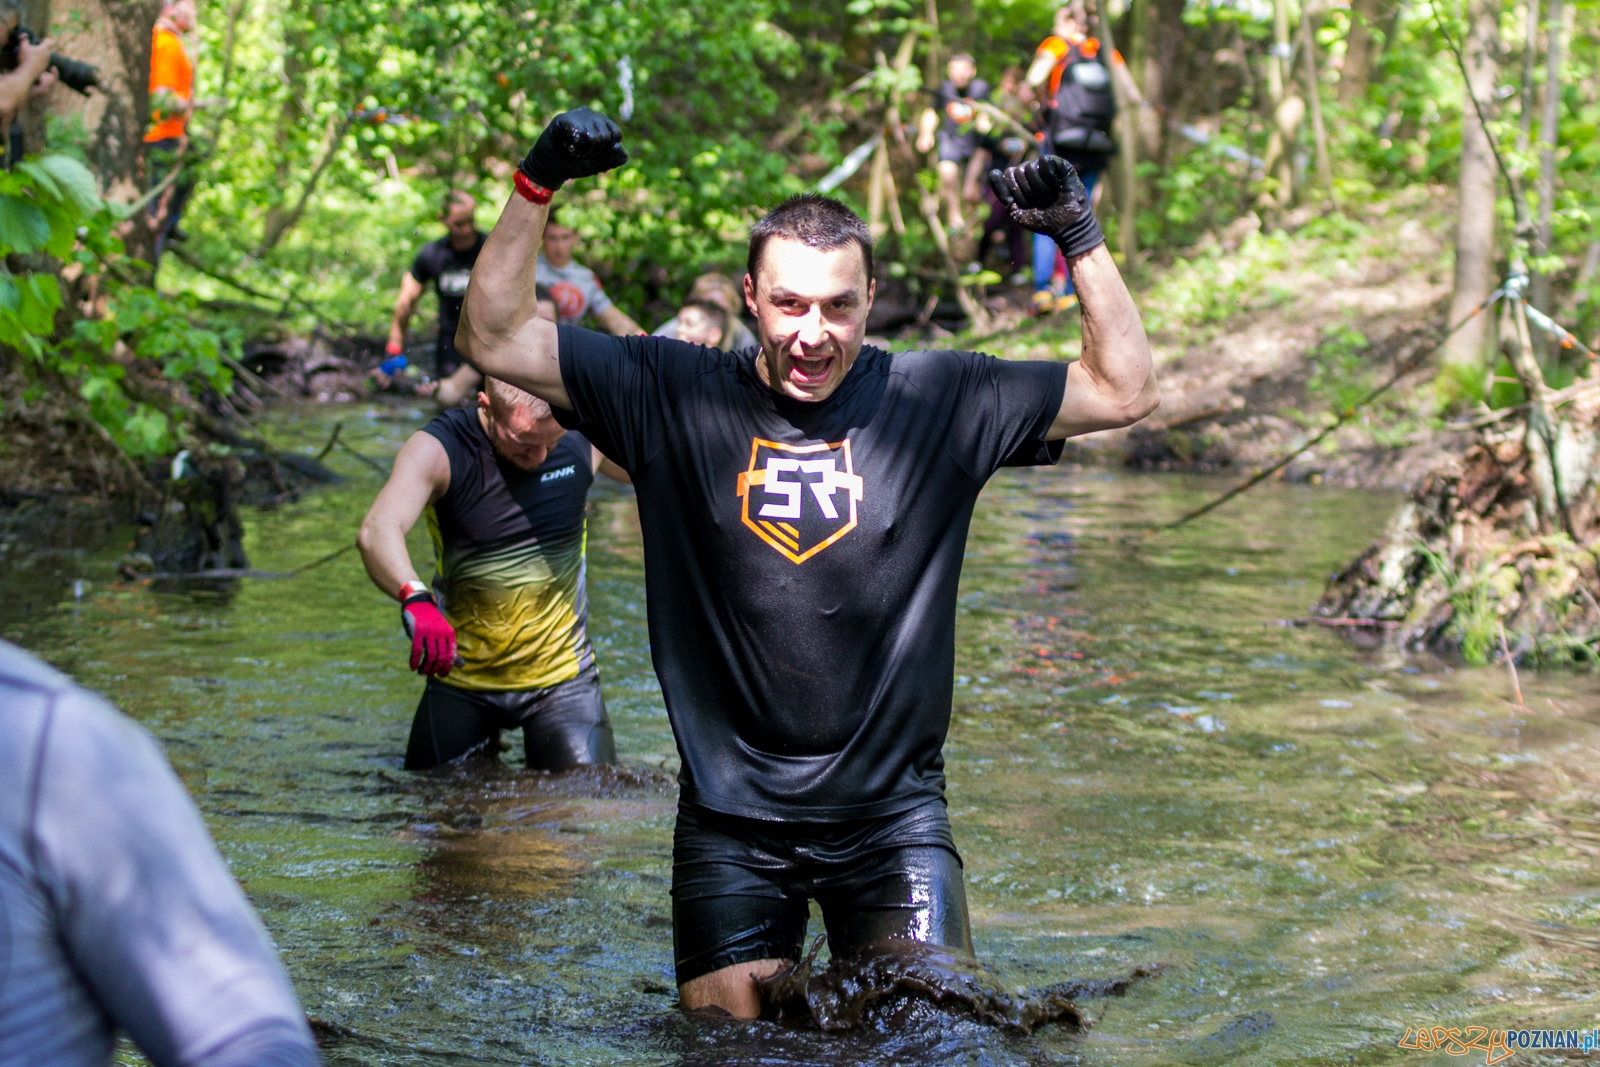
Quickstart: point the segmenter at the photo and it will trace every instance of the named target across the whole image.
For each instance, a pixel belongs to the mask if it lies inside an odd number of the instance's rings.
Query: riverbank
[[[1264,233],[1257,216],[1248,215],[1164,264],[1136,266],[1130,275],[1157,361],[1162,405],[1152,417],[1131,430],[1090,435],[1077,444],[1084,460],[1128,464],[1139,469],[1209,471],[1256,469],[1288,453],[1332,421],[1332,412],[1351,403],[1387,374],[1400,354],[1442,320],[1451,285],[1453,197],[1448,189],[1418,186],[1330,214],[1290,213],[1283,228]],[[1284,471],[1291,482],[1405,489],[1417,484],[1440,456],[1461,450],[1468,437],[1440,419],[1431,385],[1431,364],[1425,364],[1382,399]],[[1007,358],[1075,359],[1081,346],[1076,313],[1032,321],[974,344]]]

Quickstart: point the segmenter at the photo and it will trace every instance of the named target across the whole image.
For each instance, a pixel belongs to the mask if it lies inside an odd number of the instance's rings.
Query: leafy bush
[[[123,216],[96,196],[94,180],[82,164],[62,154],[25,160],[0,177],[0,342],[19,352],[34,380],[25,399],[39,397],[56,383],[71,383],[90,414],[130,456],[144,457],[171,452],[177,444],[173,413],[154,403],[130,396],[126,386],[129,373],[153,375],[192,388],[227,393],[233,377],[225,361],[238,347],[238,338],[194,326],[189,317],[196,307],[193,297],[173,298],[125,280],[129,262],[114,231]],[[65,302],[56,267],[65,260],[67,275],[92,295],[90,316],[82,317]]]

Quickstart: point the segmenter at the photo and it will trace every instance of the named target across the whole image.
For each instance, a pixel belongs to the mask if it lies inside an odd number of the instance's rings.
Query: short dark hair
[[[441,205],[440,213],[441,217],[447,216],[454,207],[462,205],[476,209],[476,201],[470,194],[463,190],[451,189],[444,194]]]
[[[822,250],[831,250],[853,243],[860,249],[869,283],[872,279],[874,266],[871,234],[865,222],[853,211],[838,200],[815,193],[804,193],[786,199],[755,224],[750,233],[747,269],[755,285],[765,246],[770,239],[778,237],[799,241],[810,247]]]

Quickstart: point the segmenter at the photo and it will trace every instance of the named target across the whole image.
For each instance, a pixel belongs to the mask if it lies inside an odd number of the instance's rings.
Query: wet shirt
[[[1065,364],[1009,362],[965,351],[888,352],[867,346],[834,394],[821,403],[797,403],[770,389],[757,377],[754,349],[729,353],[658,337],[614,338],[571,327],[559,328],[561,374],[575,411],[555,411],[633,475],[643,531],[651,650],[680,753],[682,798],[723,813],[779,820],[832,821],[894,814],[943,793],[942,753],[952,698],[956,593],[972,509],[986,480],[1001,466],[1053,462],[1060,449],[1042,441],[1062,402]]]
[[[446,373],[445,363],[459,363],[459,357],[455,356],[454,340],[473,267],[487,238],[480,232],[470,250],[458,251],[452,246],[447,236],[425,245],[414,260],[409,273],[424,286],[435,283],[439,298],[439,328],[436,346],[440,373]]]
[[[442,443],[450,462],[450,489],[424,512],[435,550],[444,613],[456,630],[458,653],[464,662],[441,681],[467,690],[504,691],[544,688],[573,678],[595,661],[588,635],[585,575],[586,497],[593,480],[591,445],[580,433],[565,434],[537,469],[526,472],[497,455],[474,409],[459,408],[441,414],[423,429]]]
[[[270,941],[219,854],[191,800],[148,734],[113,708],[15,647],[0,641],[0,1064],[4,1067],[105,1067],[111,1060],[114,1032],[124,1029],[152,1062],[187,1067],[313,1067],[318,1061],[312,1036]]]
[[[570,261],[562,267],[554,267],[540,254],[536,261],[536,281],[549,288],[556,304],[558,321],[563,324],[575,324],[585,316],[603,312],[612,306],[594,272],[576,261]]]

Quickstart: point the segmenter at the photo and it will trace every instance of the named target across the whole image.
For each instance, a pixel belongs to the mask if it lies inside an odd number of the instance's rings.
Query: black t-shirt
[[[464,252],[453,249],[447,236],[427,244],[419,251],[410,270],[413,277],[425,286],[430,282],[434,282],[439,298],[439,330],[436,345],[436,357],[439,373],[446,374],[461,362],[453,343],[472,269],[486,239],[485,234],[479,233],[472,247]]]
[[[594,655],[588,636],[584,552],[586,497],[594,478],[590,444],[582,435],[569,432],[559,440],[539,467],[526,471],[497,455],[474,409],[457,408],[439,415],[422,430],[443,444],[450,466],[450,488],[425,514],[435,551],[444,611],[457,632],[462,664],[442,681],[465,689],[498,691],[540,689],[569,680],[593,663]]]
[[[983,79],[975,78],[964,88],[959,88],[949,79],[944,80],[934,91],[934,108],[941,116],[940,132],[944,137],[960,141],[970,146],[977,144],[977,134],[974,124],[978,113],[971,105],[971,101],[989,99],[990,86]]]
[[[1061,449],[1042,440],[1062,402],[1065,364],[1009,362],[969,352],[864,350],[836,392],[823,403],[799,403],[771,390],[757,377],[754,348],[729,353],[658,337],[616,338],[564,325],[559,328],[561,374],[575,411],[556,411],[632,474],[643,528],[651,652],[678,742],[683,799],[724,813],[790,821],[833,821],[893,814],[943,793],[942,750],[951,708],[956,594],[971,512],[984,482],[1001,466],[1054,462]]]

